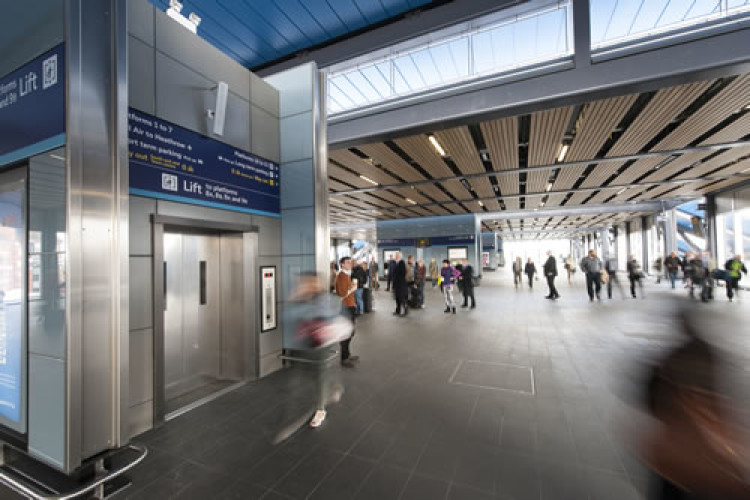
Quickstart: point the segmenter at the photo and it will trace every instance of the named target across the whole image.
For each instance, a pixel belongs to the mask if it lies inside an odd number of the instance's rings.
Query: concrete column
[[[676,226],[676,214],[674,209],[673,209],[666,212],[664,225],[665,247],[665,254],[667,255],[677,251]]]
[[[605,228],[606,229],[601,229],[599,233],[599,237],[601,241],[602,251],[602,255],[599,257],[604,261],[608,260],[610,256],[609,235],[609,229]]]
[[[642,251],[642,258],[641,263],[642,269],[644,273],[648,273],[649,264],[651,257],[648,251],[648,217],[644,215],[641,219]]]

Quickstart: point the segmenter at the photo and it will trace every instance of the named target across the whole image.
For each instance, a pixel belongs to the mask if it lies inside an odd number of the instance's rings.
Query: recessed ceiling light
[[[62,161],[65,161],[65,158],[61,156],[54,154],[53,154],[48,155],[52,158]]]
[[[480,200],[479,199],[478,204],[481,208],[482,207],[484,206],[483,202]]]
[[[417,203],[409,198],[405,198],[406,201],[412,204],[416,205]]]
[[[559,155],[558,156],[558,162],[563,162],[567,153],[569,146],[568,144],[562,144]]]
[[[429,140],[440,156],[446,156],[446,152],[445,151],[439,143],[434,135],[429,135],[428,138]]]
[[[623,188],[619,190],[616,194],[617,195],[619,195],[623,193],[627,190],[627,188]]]
[[[364,180],[374,185],[378,185],[378,183],[371,179],[363,175],[360,175],[359,177]]]
[[[549,192],[552,188],[553,184],[551,182],[547,184],[546,191]]]

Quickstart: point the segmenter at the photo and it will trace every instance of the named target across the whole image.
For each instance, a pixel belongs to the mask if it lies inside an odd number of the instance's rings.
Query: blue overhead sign
[[[433,246],[452,245],[469,245],[475,243],[475,235],[470,234],[466,235],[459,235],[440,237],[433,237],[431,238]]]
[[[0,79],[0,167],[60,146],[65,145],[65,79],[64,46],[60,45],[55,48]]]
[[[142,112],[133,109],[129,110],[129,142],[130,192],[133,194],[250,213],[274,216],[280,216],[280,168],[278,164]]]

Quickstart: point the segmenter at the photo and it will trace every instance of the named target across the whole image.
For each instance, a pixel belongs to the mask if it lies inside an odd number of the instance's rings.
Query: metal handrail
[[[33,500],[70,500],[90,492],[110,481],[120,476],[142,462],[148,456],[148,449],[141,446],[130,444],[126,448],[134,451],[140,454],[138,458],[115,472],[108,472],[89,485],[82,486],[70,493],[59,495],[50,495],[41,492],[33,486],[25,484],[7,474],[7,472],[0,469],[0,482],[12,490]]]

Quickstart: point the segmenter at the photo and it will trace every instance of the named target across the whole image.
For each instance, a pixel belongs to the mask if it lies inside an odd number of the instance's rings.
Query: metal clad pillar
[[[664,225],[665,245],[665,254],[667,255],[677,251],[676,230],[676,217],[675,210],[673,209],[666,212]]]
[[[649,235],[648,218],[647,216],[642,216],[641,220],[642,250],[642,258],[641,265],[644,272],[648,273],[650,257],[648,250]]]
[[[717,215],[716,199],[715,195],[708,195],[706,198],[706,211],[705,211],[707,230],[707,249],[714,258],[717,258],[718,246]]]
[[[65,449],[60,465],[67,472],[74,470],[84,460],[106,450],[126,444],[128,437],[128,336],[129,327],[128,256],[127,77],[127,9],[125,0],[68,0],[65,4],[67,76],[67,255],[66,368]]]

